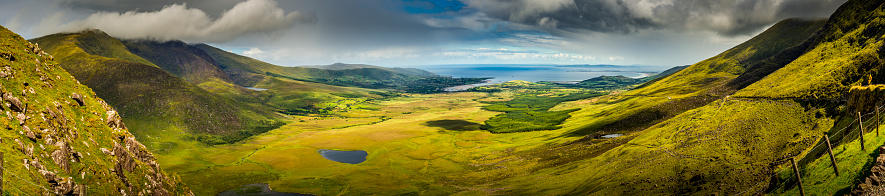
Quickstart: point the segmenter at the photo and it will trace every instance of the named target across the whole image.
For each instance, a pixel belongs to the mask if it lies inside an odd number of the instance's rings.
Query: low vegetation
[[[514,98],[506,101],[490,101],[488,106],[482,108],[490,111],[505,112],[485,121],[485,124],[479,128],[495,133],[508,133],[559,129],[561,123],[570,117],[569,113],[579,110],[574,109],[559,111],[549,111],[549,109],[562,102],[579,100],[604,95],[605,93],[580,89],[564,88],[554,85],[531,83],[523,81],[512,81],[507,83],[478,87],[473,91],[489,91],[493,92],[508,91],[512,91],[516,94]]]

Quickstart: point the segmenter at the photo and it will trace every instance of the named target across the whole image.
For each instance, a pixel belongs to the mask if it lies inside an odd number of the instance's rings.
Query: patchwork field
[[[503,152],[509,149],[527,149],[537,146],[525,145],[553,142],[567,138],[551,139],[563,133],[555,131],[549,131],[503,134],[493,134],[478,128],[484,121],[500,113],[482,110],[482,106],[488,105],[478,100],[509,100],[512,93],[494,93],[464,92],[460,93],[422,95],[410,95],[373,103],[377,109],[359,111],[364,117],[355,118],[325,117],[301,118],[286,126],[236,144],[208,147],[198,144],[178,141],[174,147],[159,145],[154,146],[162,165],[171,172],[179,173],[198,195],[210,195],[243,185],[255,183],[267,183],[275,191],[327,195],[350,194],[448,194],[490,191],[459,186],[460,175],[476,169],[475,160],[497,157],[497,152]],[[350,150],[364,150],[368,152],[367,161],[359,164],[345,164],[325,159],[317,152],[321,149]]]

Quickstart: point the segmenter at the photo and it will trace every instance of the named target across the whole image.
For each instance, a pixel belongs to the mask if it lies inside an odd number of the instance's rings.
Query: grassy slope
[[[518,176],[501,183],[502,187],[520,187],[510,189],[512,193],[563,194],[640,194],[756,194],[765,192],[771,175],[789,168],[784,165],[786,157],[802,158],[826,132],[833,132],[845,126],[834,126],[834,119],[844,114],[833,109],[839,105],[822,102],[797,103],[789,101],[719,99],[703,107],[688,111],[622,139],[610,140],[585,140],[590,147],[567,145],[555,148],[538,150],[539,161],[519,161],[503,166],[509,169],[528,172],[508,175]],[[705,94],[720,95],[751,82],[750,86],[735,94],[750,97],[802,97],[841,98],[849,86],[861,84],[863,78],[872,78],[872,83],[881,83],[883,75],[877,74],[882,64],[878,57],[881,14],[880,2],[851,1],[838,10],[817,35],[812,33],[822,22],[789,21],[780,23],[759,36],[719,56],[706,60],[676,74],[624,94],[680,97]],[[633,98],[613,97],[609,100],[599,99],[592,103],[571,103],[556,108],[587,107],[565,123],[596,117],[583,122],[600,121],[617,114],[609,112],[646,106],[651,102],[664,102],[659,98],[649,97],[640,102]],[[855,178],[863,175],[864,163],[869,162],[868,152],[846,149],[840,156],[852,171],[835,181],[850,183]],[[814,190],[823,193],[831,193],[844,189],[846,185],[832,186],[831,176],[812,174],[807,180],[816,182]],[[829,160],[817,159],[817,154],[799,163],[804,168],[819,170]],[[795,46],[782,42],[795,35],[796,29],[812,37],[803,41],[798,38],[788,42]],[[502,171],[493,168],[488,176],[500,176]],[[548,175],[556,176],[549,182],[536,180]],[[733,83],[719,90],[717,86],[729,81]],[[759,46],[784,46],[778,50]],[[520,184],[531,179],[534,184]],[[749,76],[734,80],[738,75]],[[581,117],[582,112],[593,114]],[[530,152],[513,156],[526,156]],[[490,178],[493,182],[502,179]]]
[[[577,143],[547,147],[501,157],[492,161],[505,161],[492,166],[508,169],[490,169],[482,174],[490,182],[501,181],[489,187],[511,187],[505,189],[508,193],[535,194],[681,194],[696,192],[719,193],[735,193],[754,187],[747,182],[766,181],[772,169],[765,166],[777,161],[786,155],[800,153],[832,126],[825,116],[814,116],[819,109],[811,109],[793,102],[759,102],[751,100],[726,100],[719,99],[735,91],[727,83],[745,72],[755,64],[777,56],[784,50],[802,43],[823,25],[824,21],[811,21],[790,19],[781,22],[756,37],[717,56],[698,63],[667,77],[653,81],[622,94],[561,104],[552,110],[565,110],[573,108],[582,108],[563,124],[563,130],[572,132],[573,136],[590,134]],[[614,132],[629,134],[625,137],[611,140],[595,139],[598,135]],[[765,142],[754,142],[756,137],[765,137]],[[723,173],[736,168],[741,172]],[[813,132],[803,127],[815,127]],[[524,159],[521,161],[506,161],[510,159]],[[749,160],[753,161],[742,163],[736,160]],[[751,154],[758,149],[767,150]],[[735,145],[730,142],[750,144]],[[538,183],[537,177],[545,179]],[[630,158],[636,161],[623,161]]]
[[[773,56],[777,56],[779,52],[800,43],[808,38],[824,24],[825,20],[814,20],[788,19],[778,23],[754,38],[714,57],[700,62],[662,78],[658,78],[641,85],[633,90],[609,97],[602,102],[584,102],[579,105],[571,106],[584,108],[580,111],[572,113],[574,117],[563,125],[574,132],[570,136],[578,136],[590,134],[600,131],[619,132],[627,132],[641,130],[688,110],[702,106],[735,91],[726,84],[745,72],[746,68]]]
[[[276,77],[265,74],[269,72],[274,73],[284,73],[287,68],[263,62],[247,57],[234,54],[203,44],[199,44],[194,46],[206,52],[229,77],[235,85],[270,89],[262,92],[261,98],[248,100],[237,99],[244,102],[254,102],[258,100],[263,104],[280,111],[303,112],[324,108],[326,104],[339,102],[348,98],[359,97],[376,98],[381,97],[372,93],[381,91],[349,87],[344,87],[292,79],[285,77]],[[298,70],[321,70],[302,68]],[[296,78],[306,78],[308,74]]]
[[[841,98],[851,85],[866,84],[870,76],[873,83],[885,83],[885,74],[881,73],[883,61],[881,56],[883,43],[881,38],[885,28],[885,22],[882,18],[885,14],[885,9],[881,8],[881,1],[869,1],[863,2],[853,1],[843,5],[833,16],[822,31],[822,36],[815,40],[816,46],[812,50],[761,80],[736,93],[735,96],[781,97],[824,98]]]
[[[143,57],[157,65],[164,70],[204,89],[213,93],[231,97],[239,97],[242,99],[256,99],[258,95],[254,91],[246,89],[237,85],[233,84],[227,74],[220,69],[212,58],[202,50],[187,44],[180,41],[171,41],[163,42],[139,40],[127,40],[123,43],[129,51],[134,54]]]
[[[80,186],[85,185],[87,195],[118,195],[122,189],[127,195],[148,194],[150,178],[162,180],[157,184],[176,196],[185,194],[190,191],[179,181],[177,176],[164,174],[159,168],[151,168],[150,164],[154,157],[139,144],[134,144],[128,153],[136,153],[135,149],[144,152],[142,156],[149,159],[136,159],[137,166],[131,172],[124,171],[128,184],[122,181],[112,170],[121,154],[114,156],[101,152],[101,148],[113,150],[116,143],[124,143],[121,139],[133,137],[126,129],[109,127],[104,119],[111,110],[89,87],[82,85],[76,80],[49,56],[28,51],[30,43],[7,29],[0,27],[0,44],[4,55],[8,54],[16,59],[12,62],[6,58],[0,58],[0,66],[7,76],[0,79],[0,89],[16,97],[25,104],[25,111],[20,113],[30,118],[22,125],[12,117],[0,118],[0,124],[8,129],[0,134],[3,140],[0,150],[6,163],[3,168],[3,193],[11,195],[49,195],[53,193],[45,191],[53,188],[32,164],[24,165],[22,160],[38,161],[47,170],[53,172],[61,178],[60,182],[72,181]],[[60,160],[70,163],[70,171],[66,171],[49,155],[60,149],[61,142],[68,145],[72,151]],[[84,96],[84,105],[80,106],[71,97],[74,92]],[[27,133],[26,127],[41,137],[33,141],[22,133]],[[24,155],[17,141],[21,141],[26,149],[33,149],[33,156]],[[3,103],[3,109],[9,115],[15,115],[19,113]],[[75,161],[70,161],[77,152],[80,157]],[[52,118],[50,111],[59,116],[59,118]],[[153,192],[159,191],[154,187]],[[155,175],[166,176],[161,178]]]
[[[149,122],[158,126],[182,128],[184,130],[156,130],[133,125],[133,132],[142,140],[151,140],[146,136],[179,138],[191,134],[233,134],[241,130],[260,125],[259,120],[266,119],[270,114],[252,110],[234,100],[213,94],[198,87],[155,66],[90,54],[79,47],[82,42],[94,42],[98,38],[115,44],[110,44],[105,48],[96,48],[92,50],[101,50],[114,51],[105,53],[128,53],[112,46],[121,45],[117,40],[97,34],[93,30],[75,34],[58,34],[41,37],[33,40],[44,45],[49,53],[54,54],[62,66],[85,84],[95,89],[98,94],[118,109],[126,120],[138,124],[147,124],[142,122]]]

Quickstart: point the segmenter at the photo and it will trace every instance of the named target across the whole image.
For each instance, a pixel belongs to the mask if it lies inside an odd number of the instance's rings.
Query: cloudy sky
[[[781,20],[793,17],[816,18],[827,17],[846,0],[516,0],[202,0],[0,0],[0,24],[29,39],[60,32],[73,32],[88,28],[100,29],[115,37],[129,39],[181,40],[191,43],[204,43],[272,63],[286,66],[331,64],[335,62],[372,64],[386,66],[410,66],[452,64],[630,64],[669,66],[691,64],[715,55],[748,39]]]

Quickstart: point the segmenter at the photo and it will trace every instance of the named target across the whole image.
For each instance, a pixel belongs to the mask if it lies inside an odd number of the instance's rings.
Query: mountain
[[[39,48],[4,27],[0,27],[0,42],[3,46],[0,53],[0,88],[4,103],[0,108],[5,111],[7,118],[0,118],[6,131],[0,133],[3,164],[3,193],[12,195],[193,195],[187,187],[181,183],[178,176],[165,173],[159,166],[151,152],[130,134],[117,112],[100,98],[91,88],[81,84],[49,55]],[[124,54],[112,54],[139,62],[137,57]],[[150,65],[142,64],[146,67],[156,67]]]
[[[333,65],[324,69],[305,67],[282,67],[235,54],[204,44],[198,44],[194,46],[205,50],[231,78],[235,84],[246,86],[253,86],[262,80],[268,77],[284,78],[299,81],[319,83],[340,86],[347,86],[377,89],[393,89],[407,92],[422,93],[441,92],[443,88],[453,86],[476,83],[480,83],[484,78],[461,78],[441,77],[422,70],[389,68],[364,65]]]
[[[98,95],[120,111],[120,115],[131,124],[133,133],[141,139],[147,139],[148,134],[154,137],[161,136],[175,138],[196,135],[240,135],[258,130],[266,130],[268,126],[275,127],[277,117],[272,112],[260,110],[229,98],[214,94],[182,78],[205,82],[224,81],[226,75],[209,72],[205,74],[196,70],[209,69],[205,65],[200,68],[186,69],[178,69],[179,77],[163,69],[177,70],[169,61],[196,62],[177,57],[161,58],[145,50],[149,47],[137,48],[146,58],[131,53],[123,43],[98,30],[88,30],[77,33],[54,34],[32,40],[43,45],[48,53],[54,54],[60,66],[86,85],[94,89]],[[88,51],[83,47],[88,45]],[[151,64],[142,63],[144,60]]]
[[[359,64],[352,64],[334,63],[336,64],[326,65],[299,66],[302,67],[313,68],[333,70],[345,70],[356,69],[369,68],[382,69],[402,74],[419,76],[426,77],[433,77],[438,75],[424,70],[413,68],[391,68],[371,65]]]

